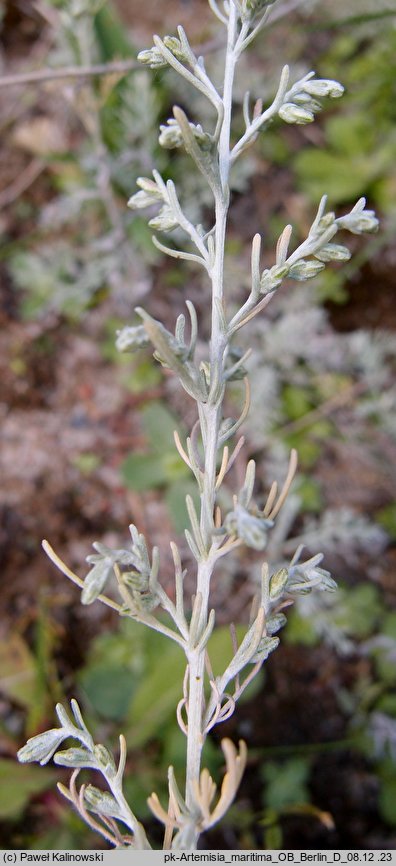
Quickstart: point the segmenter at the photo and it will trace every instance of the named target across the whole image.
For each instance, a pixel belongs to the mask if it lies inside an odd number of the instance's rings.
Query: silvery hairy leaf
[[[150,343],[148,339],[144,326],[139,325],[137,326],[127,326],[117,331],[116,347],[118,351],[133,353],[141,349],[148,347]]]

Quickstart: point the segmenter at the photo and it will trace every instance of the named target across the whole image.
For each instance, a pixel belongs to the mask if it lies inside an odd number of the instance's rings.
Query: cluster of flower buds
[[[163,147],[169,149],[173,149],[182,146],[184,141],[182,131],[176,119],[172,118],[165,124],[160,126],[159,144]],[[213,142],[212,138],[209,134],[205,133],[200,124],[188,123],[195,140],[200,148],[207,151],[211,149]]]
[[[324,591],[335,591],[338,586],[327,570],[318,567],[323,558],[323,554],[320,553],[303,563],[298,563],[298,557],[301,551],[299,550],[293,560],[287,572],[288,576],[286,584],[286,591],[295,594],[301,595],[310,593],[313,588]]]
[[[264,294],[270,293],[280,286],[283,280],[289,274],[289,267],[286,265],[276,265],[269,269],[265,269],[262,274],[260,284],[261,292]]]
[[[337,219],[336,222],[338,227],[349,231],[354,234],[359,235],[365,233],[374,233],[378,230],[379,222],[373,210],[366,209],[366,200],[363,196],[353,208],[350,213]]]
[[[263,15],[269,6],[273,5],[276,0],[233,0],[236,6],[243,22],[251,24],[261,15]]]
[[[275,634],[282,628],[286,625],[287,619],[285,615],[281,612],[277,612],[270,615],[265,624],[267,635],[271,636]]]
[[[85,579],[81,598],[82,604],[88,605],[95,601],[102,592],[113,573],[114,565],[129,565],[133,563],[133,557],[130,551],[122,549],[113,550],[107,546],[99,542],[94,542],[92,545],[97,552],[86,557],[86,561],[92,566]]]
[[[237,504],[234,510],[228,513],[224,522],[224,529],[231,535],[241,539],[247,546],[257,550],[263,550],[267,544],[268,536],[268,530],[273,527],[273,521],[260,516],[256,516],[239,504]]]
[[[157,47],[153,46],[152,48],[140,51],[136,59],[143,64],[148,66],[152,69],[157,69],[165,67],[168,65],[167,62],[162,53]]]
[[[191,55],[187,41],[184,39],[185,45],[182,44],[182,40],[174,36],[166,35],[162,41],[155,37],[157,44],[149,49],[142,50],[137,57],[138,61],[145,65],[149,66],[153,69],[157,69],[162,68],[168,65],[168,61],[166,56],[166,52],[160,49],[164,46],[172,54],[174,58],[182,63],[186,63],[191,62]]]
[[[159,175],[155,172],[155,179],[140,177],[137,180],[137,185],[141,187],[140,191],[134,194],[128,201],[128,206],[132,209],[142,209],[155,204],[162,204],[160,211],[148,223],[151,228],[161,231],[170,231],[177,227],[179,223],[177,218],[167,199],[166,191],[159,181]]]
[[[136,183],[140,188],[139,192],[132,195],[128,201],[127,206],[133,209],[142,209],[164,201],[164,196],[163,191],[156,180],[144,177],[138,177]]]
[[[339,229],[345,229],[354,234],[359,234],[378,231],[379,222],[373,211],[365,208],[366,202],[365,198],[361,198],[349,213],[344,216],[337,218],[333,212],[323,213],[327,202],[324,195],[319,206],[318,213],[312,225],[307,238],[294,253],[288,257],[288,248],[291,232],[290,226],[285,229],[278,241],[277,254],[277,263],[272,268],[263,270],[260,281],[260,292],[265,295],[277,289],[286,277],[300,282],[315,278],[325,267],[330,262],[347,262],[351,257],[350,251],[346,246],[332,242],[332,239]]]
[[[127,586],[132,588],[133,599],[138,608],[152,609],[159,603],[151,591],[150,582],[152,570],[145,540],[143,535],[139,534],[135,526],[131,524],[130,529],[132,540],[131,549],[112,549],[98,541],[92,544],[97,553],[86,556],[86,560],[92,567],[85,579],[81,599],[82,603],[87,605],[95,601],[102,592],[114,571],[114,567],[118,566],[124,582]]]
[[[94,742],[85,725],[82,718],[80,709],[76,700],[72,699],[71,706],[76,724],[70,719],[62,704],[58,703],[56,706],[56,712],[60,723],[60,727],[51,729],[37,735],[29,739],[25,745],[18,751],[18,760],[23,763],[39,761],[42,766],[47,763],[57,750],[60,744],[66,739],[70,737],[80,740],[87,750],[86,755],[94,750]]]
[[[342,96],[344,89],[342,85],[337,81],[326,79],[312,79],[314,73],[310,73],[304,78],[295,84],[285,96],[285,101],[279,110],[279,115],[281,119],[290,124],[304,124],[311,123],[315,118],[315,113],[321,110],[322,106],[319,100],[326,97],[333,98],[338,98]]]

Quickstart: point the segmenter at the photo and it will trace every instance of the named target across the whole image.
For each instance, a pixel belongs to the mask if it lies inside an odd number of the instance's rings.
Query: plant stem
[[[224,292],[224,254],[229,201],[230,135],[234,73],[238,56],[235,50],[238,17],[236,7],[231,2],[229,11],[228,35],[223,90],[223,104],[224,112],[218,146],[220,188],[215,196],[215,258],[211,274],[212,284],[212,311],[210,357],[211,384],[213,391],[207,403],[198,404],[201,432],[205,456],[203,486],[201,502],[200,529],[209,556],[198,561],[197,580],[197,594],[201,592],[202,600],[201,618],[199,633],[203,631],[208,621],[209,591],[215,560],[209,553],[213,536],[216,493],[216,470],[219,445],[219,432],[222,415],[222,406],[224,395],[224,360],[228,336],[224,333],[221,314]],[[199,781],[202,751],[205,737],[203,730],[205,649],[197,650],[192,647],[188,653],[189,673],[186,790],[186,802],[189,807],[194,807],[194,785]]]

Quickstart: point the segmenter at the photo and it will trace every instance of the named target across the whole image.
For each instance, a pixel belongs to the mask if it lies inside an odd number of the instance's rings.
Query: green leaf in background
[[[0,818],[4,820],[15,819],[20,817],[32,796],[45,790],[54,783],[56,776],[53,770],[30,764],[19,764],[13,760],[0,759]]]
[[[394,779],[390,778],[385,780],[381,783],[379,795],[379,806],[381,814],[385,821],[392,826],[396,828],[396,811],[395,807],[396,799],[396,768]]]
[[[166,407],[161,401],[152,401],[142,408],[141,419],[142,427],[152,450],[159,454],[165,452],[173,452],[175,448],[173,434],[176,429],[182,436],[183,429],[179,421]]]
[[[344,154],[307,148],[296,155],[294,165],[299,183],[304,192],[313,200],[320,200],[322,189],[330,189],[332,204],[339,204],[360,197],[363,191],[366,191],[373,172],[372,160],[368,157],[364,157],[358,154],[351,160],[347,159]]]
[[[196,485],[190,478],[182,478],[168,486],[165,493],[165,500],[170,518],[171,518],[174,529],[178,534],[182,534],[186,528],[190,526],[186,505],[186,495],[191,496],[197,509],[199,505],[199,497]]]
[[[310,769],[310,760],[303,757],[293,757],[281,763],[275,762],[266,762],[262,768],[262,778],[265,784],[264,798],[266,807],[277,812],[294,805],[309,802],[310,798],[307,785]]]
[[[380,812],[384,820],[394,828],[396,825],[396,811],[395,807],[396,799],[396,765],[394,761],[388,759],[380,762],[378,766],[378,774],[380,782],[380,786],[378,802]]]
[[[146,650],[144,630],[134,623],[122,619],[118,631],[101,634],[92,642],[86,662],[78,676],[78,682],[92,710],[103,718],[120,721],[126,717],[133,694],[140,682],[147,663],[144,658]]]
[[[153,401],[142,409],[142,425],[152,453],[135,452],[129,455],[121,466],[121,473],[124,483],[130,488],[140,492],[160,487],[166,487],[165,499],[170,517],[176,532],[182,533],[188,525],[188,519],[185,502],[186,495],[190,493],[197,504],[197,495],[196,486],[191,479],[191,472],[179,455],[175,447],[173,434],[176,429],[180,436],[184,434],[179,422],[160,401]]]
[[[120,721],[125,718],[135,687],[134,679],[131,670],[126,666],[110,664],[96,665],[91,665],[82,672],[79,678],[79,682],[86,699],[90,705],[101,717],[115,721]]]
[[[119,18],[115,9],[111,3],[107,0],[106,4],[97,13],[94,20],[94,27],[98,45],[101,55],[101,61],[110,61],[115,59],[124,58],[135,56],[136,52],[129,38],[127,30]]]
[[[298,607],[293,607],[288,616],[288,621],[284,633],[284,638],[287,644],[294,644],[313,647],[319,643],[319,637],[315,629],[314,623],[306,617],[303,617],[299,612]]]
[[[381,680],[385,683],[394,685],[396,682],[396,668],[393,654],[396,643],[396,612],[389,612],[384,617],[381,627],[381,636],[390,639],[390,645],[379,646],[373,650],[373,654],[375,661],[375,665],[377,673]]]
[[[134,360],[131,365],[130,356],[122,355],[116,349],[118,357],[118,363],[128,362],[131,368],[124,375],[122,379],[124,386],[134,394],[140,394],[145,393],[152,388],[156,387],[161,381],[161,374],[151,358],[147,358],[142,360]]]
[[[376,521],[384,528],[389,535],[392,541],[396,540],[396,501],[386,506],[376,513],[375,517]]]
[[[285,385],[282,394],[282,400],[285,412],[288,418],[292,420],[299,419],[313,409],[313,403],[311,397],[306,388],[298,387],[294,385]]]
[[[167,468],[164,463],[163,456],[136,452],[129,455],[122,463],[120,469],[122,479],[126,486],[136,491],[141,492],[161,486],[166,485],[168,478]]]
[[[135,691],[130,708],[131,725],[124,731],[128,745],[134,748],[145,745],[149,740],[155,737],[161,738],[161,730],[171,717],[174,718],[175,707],[182,696],[182,682],[186,664],[184,655],[179,647],[173,643],[169,645],[162,636],[161,643],[154,665],[145,674]]]
[[[301,508],[303,512],[319,513],[323,505],[323,500],[321,492],[321,488],[319,482],[314,479],[307,476],[300,476],[296,491],[298,494],[301,504]]]
[[[19,635],[15,634],[10,636],[0,642],[0,692],[28,709],[35,703],[37,686],[37,669],[35,659],[24,640]]]
[[[357,639],[366,639],[375,629],[383,610],[378,589],[372,584],[365,583],[339,591],[340,597],[335,609],[334,620],[336,627],[340,628],[344,633]]]

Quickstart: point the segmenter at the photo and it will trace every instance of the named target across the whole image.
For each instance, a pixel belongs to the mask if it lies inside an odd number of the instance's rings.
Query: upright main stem
[[[230,137],[233,84],[237,56],[235,51],[238,17],[235,5],[230,3],[227,47],[223,91],[224,116],[218,144],[220,186],[215,198],[215,258],[212,271],[212,312],[210,354],[211,383],[217,382],[218,386],[207,403],[199,403],[199,415],[205,456],[203,486],[201,501],[200,529],[209,555],[198,562],[197,581],[197,592],[202,596],[201,629],[205,627],[208,617],[210,583],[215,561],[209,553],[213,536],[216,493],[216,472],[219,443],[219,431],[222,415],[222,406],[224,395],[224,354],[227,343],[227,335],[223,333],[221,311],[224,293],[224,254],[229,201]],[[188,654],[189,668],[187,755],[186,784],[186,802],[191,809],[194,805],[194,785],[199,781],[202,751],[205,738],[203,728],[205,651],[191,648]]]

